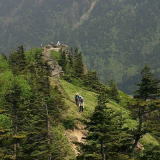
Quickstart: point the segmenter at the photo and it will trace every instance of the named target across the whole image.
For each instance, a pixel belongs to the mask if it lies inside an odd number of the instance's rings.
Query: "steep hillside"
[[[64,119],[63,124],[66,129],[66,135],[72,145],[71,145],[74,151],[75,151],[75,155],[79,155],[79,147],[76,143],[84,143],[84,138],[86,137],[87,133],[84,122],[88,120],[89,118],[93,113],[97,104],[98,104],[97,99],[98,94],[96,92],[92,91],[84,85],[82,85],[81,81],[78,80],[80,79],[73,79],[73,81],[69,82],[63,79],[62,78],[59,82],[60,89],[63,94],[64,99],[65,103],[68,107],[68,108],[67,112],[63,115]],[[118,114],[122,114],[122,115],[125,120],[124,127],[128,127],[131,131],[135,130],[137,126],[137,121],[132,118],[131,112],[128,108],[128,102],[132,101],[132,97],[128,96],[128,95],[121,91],[119,91],[120,99],[120,103],[115,102],[114,100],[110,98],[108,103],[106,105],[113,111]],[[159,142],[155,137],[150,134],[145,134],[141,139],[137,146],[137,150],[143,151],[144,149],[144,152],[149,145],[152,147],[160,146]],[[85,104],[84,107],[84,112],[82,113],[79,112],[79,108],[76,106],[74,98],[76,93],[78,93],[84,97]],[[50,54],[52,55],[54,59],[60,60],[61,58],[61,53],[50,50]],[[53,78],[53,81],[51,78],[51,83],[54,87],[55,83],[55,78]]]
[[[97,126],[105,125],[103,121],[111,123],[107,128],[108,132],[101,131],[97,136],[107,133],[113,139],[106,147],[113,146],[113,152],[115,147],[120,144],[120,150],[116,151],[120,156],[125,157],[125,160],[131,160],[130,155],[135,160],[141,160],[147,157],[147,160],[150,158],[150,153],[152,153],[153,160],[156,160],[159,153],[159,128],[157,123],[157,119],[159,114],[158,110],[152,115],[144,117],[150,120],[143,124],[144,127],[149,126],[141,136],[132,153],[129,149],[132,147],[139,128],[139,118],[135,117],[134,112],[130,106],[135,103],[132,97],[118,90],[114,84],[107,86],[103,85],[98,79],[95,72],[88,71],[82,61],[82,54],[76,49],[70,48],[66,45],[48,45],[43,48],[33,49],[27,51],[21,46],[8,58],[3,55],[0,56],[0,142],[0,159],[9,160],[15,160],[22,159],[26,160],[31,159],[46,160],[50,159],[63,160],[74,160],[79,159],[83,152],[82,146],[87,144],[87,139],[85,139],[89,134],[88,124],[93,122],[91,117],[96,114],[99,116],[95,119],[101,123]],[[84,97],[84,112],[79,112],[79,108],[75,102],[75,94],[78,93]],[[96,111],[101,107],[103,99],[99,99],[101,94],[105,95],[104,108],[110,111],[107,117],[101,121],[101,115],[107,115],[106,111],[99,115],[100,111]],[[124,139],[119,135],[120,141],[114,139],[119,132],[126,133]],[[123,146],[127,146],[128,152],[124,153]],[[146,103],[142,101],[141,108]],[[97,142],[94,147],[100,147]],[[109,116],[113,116],[112,119],[108,119]],[[152,103],[151,109],[155,106]],[[95,124],[92,129],[96,128]],[[125,138],[129,136],[129,139]]]
[[[89,19],[76,31],[77,35],[75,39],[77,39],[77,44],[80,44],[80,47],[85,51],[86,55],[86,61],[90,67],[97,70],[102,80],[105,82],[110,79],[115,79],[118,83],[121,89],[122,89],[133,94],[134,86],[139,76],[138,73],[141,68],[146,64],[151,65],[152,68],[154,68],[154,71],[157,75],[159,72],[159,64],[157,61],[159,49],[159,34],[160,22],[158,17],[159,13],[159,9],[158,9],[160,5],[159,1],[155,0],[151,2],[150,0],[144,0],[140,1],[136,0],[124,0],[120,1],[108,0],[102,0],[98,2]]]
[[[72,143],[79,142],[83,142],[83,139],[81,138],[84,138],[86,134],[86,130],[84,130],[83,121],[87,119],[93,112],[97,104],[97,94],[93,92],[87,91],[87,90],[62,80],[61,83],[62,86],[64,90],[65,99],[65,103],[69,106],[68,112],[65,115],[65,120],[64,124],[68,129],[66,130],[67,135]],[[120,105],[111,100],[110,101],[107,105],[114,111],[118,113],[122,113],[123,115],[126,119],[126,121],[125,125],[129,127],[131,130],[135,128],[137,124],[137,122],[131,118],[130,113],[131,112],[124,107],[126,106]],[[85,110],[83,114],[79,113],[78,110],[77,106],[76,106],[74,101],[74,97],[77,92],[79,92],[79,94],[83,95],[85,99]],[[158,141],[152,136],[150,134],[146,134],[141,140],[142,144],[145,146],[151,145],[156,146],[160,145]],[[123,102],[123,99],[125,102],[125,97],[121,96]],[[75,150],[76,152],[77,154],[77,150]]]

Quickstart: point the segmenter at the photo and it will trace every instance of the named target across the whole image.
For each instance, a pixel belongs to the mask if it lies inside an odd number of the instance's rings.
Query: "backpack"
[[[82,104],[84,100],[82,96],[79,96],[79,100]]]

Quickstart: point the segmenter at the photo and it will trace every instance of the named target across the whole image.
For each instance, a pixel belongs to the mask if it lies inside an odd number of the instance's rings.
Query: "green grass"
[[[58,61],[60,60],[61,56],[60,52],[55,51],[51,51],[51,53],[50,53],[53,58]]]
[[[81,119],[88,118],[93,112],[97,104],[97,94],[93,92],[87,90],[83,88],[72,84],[64,80],[61,80],[61,84],[65,92],[66,98],[65,97],[65,101],[67,105],[68,107],[69,105],[69,110],[67,114],[68,118],[73,120],[74,119]],[[135,120],[132,120],[130,116],[130,112],[126,109],[121,106],[115,102],[110,100],[110,101],[107,105],[114,111],[118,113],[118,112],[123,114],[122,115],[126,118],[126,122],[125,126],[130,127],[128,128],[133,129],[135,128],[137,124]],[[78,93],[84,97],[85,104],[85,108],[84,113],[79,113],[78,110],[77,106],[76,106],[74,101],[74,97],[76,93]]]
[[[68,81],[62,80],[61,79],[61,84],[65,92],[65,93],[67,96],[65,100],[66,103],[69,107],[70,116],[78,118],[82,118],[84,117],[86,118],[93,113],[94,110],[97,104],[97,94],[93,92],[85,90],[85,89],[67,82]],[[74,99],[74,97],[76,93],[78,93],[84,97],[84,113],[80,113],[78,112],[78,108],[75,104]]]
[[[128,102],[132,101],[133,100],[132,96],[130,96],[121,91],[119,91],[120,99],[121,99],[120,104],[125,107],[126,105],[127,107]]]
[[[149,134],[145,134],[147,135],[143,136],[142,140],[141,138],[141,143],[144,145],[150,145],[148,144],[155,146],[160,145],[158,141],[151,135]]]
[[[93,92],[87,90],[81,87],[74,84],[68,82],[64,80],[62,80],[60,81],[62,88],[63,86],[64,92],[65,102],[68,107],[69,108],[67,113],[65,115],[65,123],[69,125],[68,128],[73,128],[77,125],[75,125],[79,120],[83,120],[89,117],[93,112],[97,104],[97,94]],[[112,100],[111,99],[107,105],[114,111],[118,113],[122,113],[122,114],[126,120],[125,121],[124,127],[128,127],[131,130],[135,129],[136,125],[137,127],[137,122],[131,118],[130,111],[125,108],[122,104],[118,104]],[[84,113],[80,113],[78,112],[78,108],[75,104],[74,99],[74,97],[76,93],[78,93],[84,97],[85,107]],[[159,145],[158,141],[151,135],[150,134],[146,134],[141,140],[141,143],[144,144]],[[124,102],[128,102],[127,101],[132,98],[121,92],[121,98],[125,97],[124,98]]]
[[[124,128],[125,127],[127,127],[131,130],[135,129],[137,125],[137,122],[135,120],[131,119],[130,112],[130,111],[113,101],[109,101],[108,105],[107,103],[108,107],[110,107],[114,112],[119,113],[121,113],[125,120]]]

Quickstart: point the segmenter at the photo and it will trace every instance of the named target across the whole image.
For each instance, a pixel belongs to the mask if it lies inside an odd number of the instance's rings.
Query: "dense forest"
[[[103,0],[60,0],[13,0],[1,0],[0,5],[0,27],[1,31],[0,38],[0,47],[1,51],[9,54],[8,50],[10,50],[19,44],[23,44],[27,47],[40,46],[41,43],[45,44],[55,40],[55,42],[59,40],[73,46],[78,46],[83,51],[85,60],[90,69],[97,71],[98,75],[103,82],[107,82],[110,80],[115,80],[120,88],[133,95],[133,93],[136,87],[135,85],[138,81],[140,77],[140,71],[146,63],[152,67],[154,74],[159,75],[159,56],[160,48],[159,50],[160,28],[160,1],[158,0]]]
[[[141,79],[137,85],[134,97],[129,96],[118,89],[115,81],[110,81],[108,85],[105,85],[100,82],[96,73],[87,69],[83,62],[82,53],[77,49],[66,47],[60,47],[58,51],[54,46],[46,46],[43,48],[25,50],[23,46],[20,46],[7,57],[4,55],[0,55],[0,159],[5,160],[98,160],[159,160],[160,154],[160,128],[159,124],[160,116],[160,81],[153,73],[149,66],[145,66],[141,72]],[[80,113],[74,101],[74,96],[78,91],[85,99],[85,103],[84,112]]]

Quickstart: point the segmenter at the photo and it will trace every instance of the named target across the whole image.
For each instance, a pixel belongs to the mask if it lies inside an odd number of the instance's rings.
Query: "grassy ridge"
[[[93,92],[89,91],[86,90],[78,86],[76,86],[64,80],[61,80],[61,84],[64,90],[67,95],[67,98],[65,99],[66,103],[69,107],[69,115],[72,116],[79,117],[81,118],[89,116],[94,110],[95,106],[96,108],[97,102],[97,94]],[[78,113],[78,109],[74,102],[74,97],[76,93],[78,93],[84,97],[84,106],[85,108],[84,113],[83,115]]]
[[[83,88],[72,84],[64,80],[61,80],[60,82],[62,87],[63,87],[65,94],[65,102],[69,108],[69,109],[65,116],[66,116],[66,123],[69,123],[70,121],[72,127],[69,128],[75,127],[74,126],[77,120],[83,120],[85,119],[92,114],[97,104],[97,94],[93,92],[87,90]],[[137,122],[131,118],[130,111],[125,108],[122,104],[125,104],[125,103],[127,99],[131,99],[132,98],[123,93],[120,93],[122,100],[123,103],[121,104],[117,104],[117,103],[111,100],[109,102],[107,105],[114,111],[118,113],[122,113],[122,114],[126,120],[124,126],[125,127],[129,127],[131,130],[135,128],[137,124]],[[74,96],[77,92],[83,96],[85,101],[85,108],[84,113],[80,113],[79,114],[78,109],[74,102]],[[150,134],[146,134],[141,140],[141,143],[145,145],[149,145],[147,144],[154,145],[159,145],[158,141],[151,135]]]

